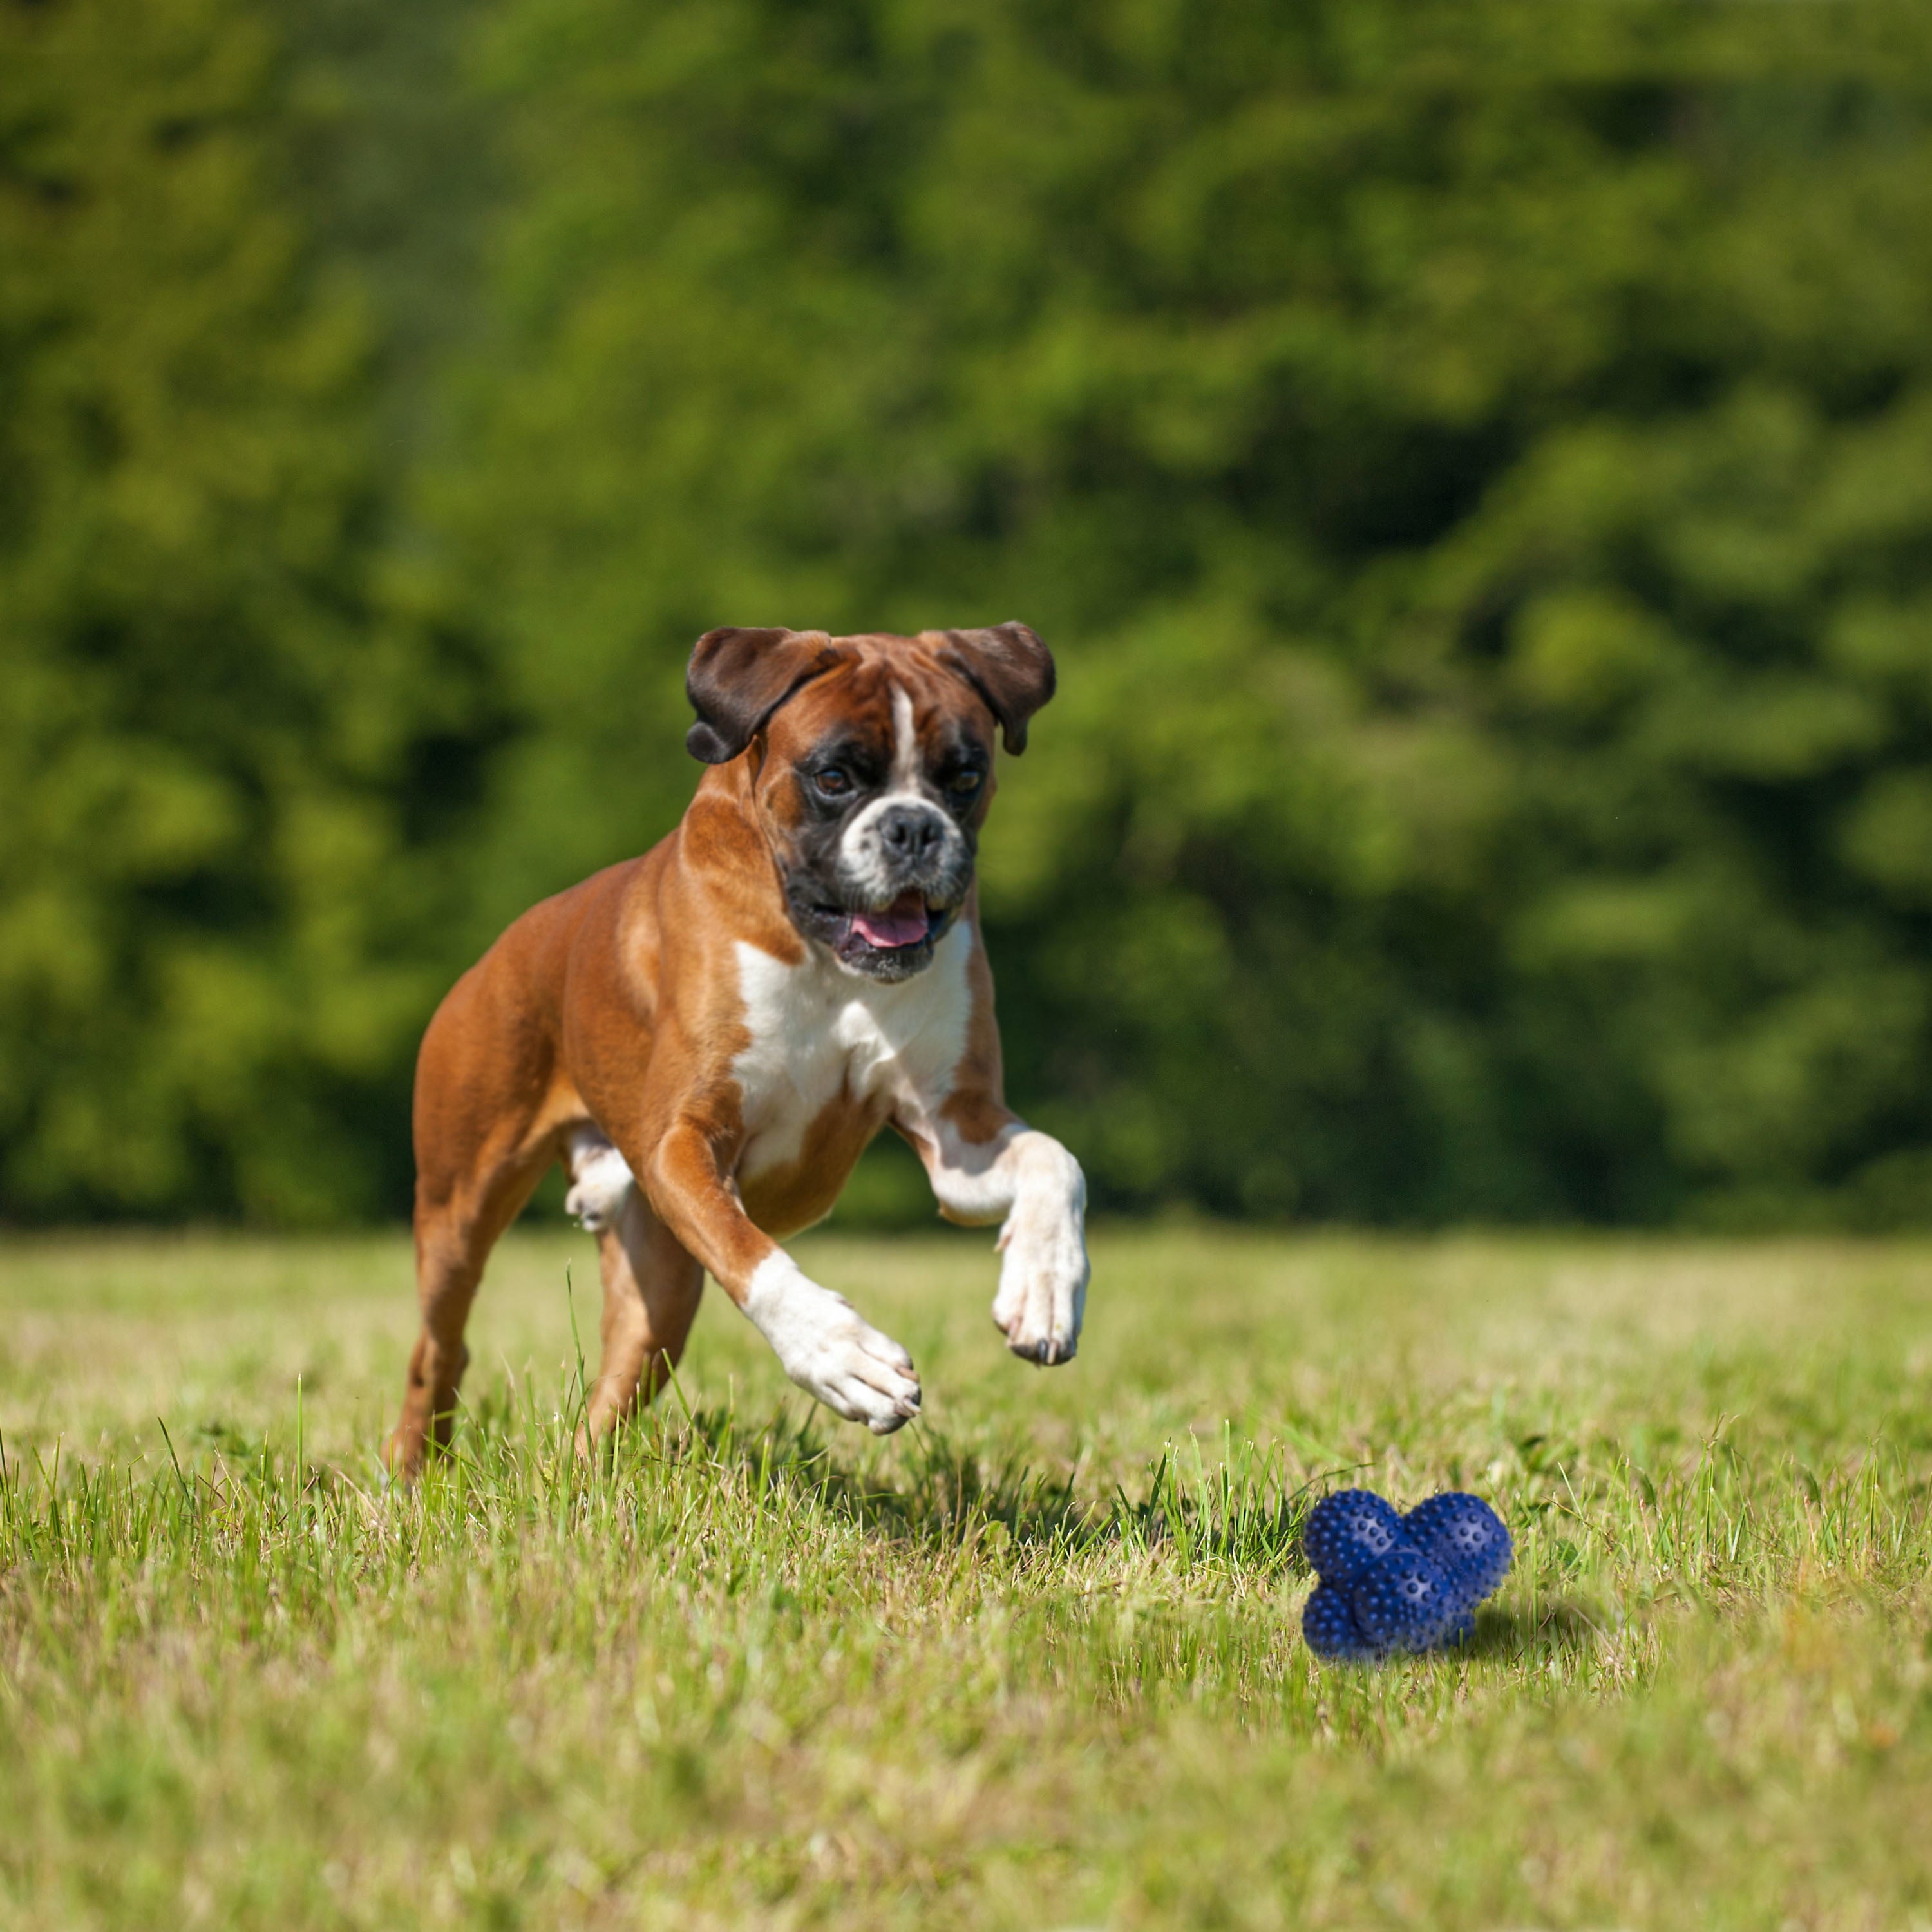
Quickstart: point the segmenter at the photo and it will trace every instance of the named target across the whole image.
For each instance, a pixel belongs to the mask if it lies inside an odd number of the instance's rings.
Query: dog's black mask
[[[886,982],[904,980],[924,969],[963,905],[972,885],[978,831],[991,777],[991,748],[962,720],[936,721],[909,746],[905,725],[911,701],[901,694],[896,741],[849,718],[790,762],[799,808],[780,868],[788,908],[800,932],[826,944],[847,967]]]
[[[686,684],[698,718],[686,741],[694,754],[712,764],[748,756],[790,916],[802,934],[826,944],[850,969],[885,981],[906,980],[922,970],[962,908],[971,888],[978,834],[994,791],[992,739],[997,728],[1011,754],[1024,748],[1030,716],[1052,696],[1055,677],[1052,656],[1028,627],[1014,622],[984,630],[929,632],[912,637],[730,629],[707,633],[694,654]]]

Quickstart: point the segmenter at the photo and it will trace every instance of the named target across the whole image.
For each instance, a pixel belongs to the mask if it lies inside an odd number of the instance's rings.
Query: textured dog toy
[[[1424,1650],[1441,1640],[1460,1605],[1448,1572],[1431,1557],[1413,1546],[1398,1549],[1370,1566],[1347,1594],[1357,1625],[1367,1640],[1378,1652]]]
[[[1447,1492],[1428,1499],[1400,1520],[1409,1538],[1460,1582],[1472,1606],[1495,1592],[1508,1571],[1514,1550],[1508,1530],[1490,1506],[1473,1494]]]
[[[1348,1597],[1340,1589],[1326,1583],[1318,1585],[1305,1605],[1303,1621],[1304,1636],[1310,1647],[1318,1656],[1339,1661],[1361,1662],[1374,1660],[1382,1654],[1368,1642],[1358,1625]]]
[[[1409,1544],[1400,1515],[1381,1497],[1364,1490],[1347,1490],[1330,1495],[1316,1507],[1304,1528],[1304,1549],[1311,1564],[1324,1582],[1346,1589],[1356,1582],[1375,1562]]]
[[[1486,1504],[1473,1496],[1454,1492],[1433,1497],[1404,1517],[1373,1493],[1355,1490],[1332,1495],[1312,1511],[1304,1532],[1304,1550],[1321,1580],[1304,1610],[1304,1636],[1316,1654],[1336,1661],[1364,1661],[1463,1641],[1473,1632],[1474,1606],[1492,1592],[1508,1568],[1513,1549],[1507,1529]]]

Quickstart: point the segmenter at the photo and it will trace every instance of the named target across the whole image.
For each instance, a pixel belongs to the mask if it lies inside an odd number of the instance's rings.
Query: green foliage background
[[[394,1212],[407,1198],[406,1091],[414,1038],[443,986],[527,902],[658,836],[690,792],[680,674],[691,640],[717,622],[909,628],[1025,617],[1060,654],[1063,694],[1003,779],[984,879],[1018,1102],[1076,1145],[1105,1204],[1419,1223],[1475,1218],[1875,1226],[1932,1222],[1932,16],[1920,7],[1356,0],[0,0],[0,1210],[10,1219],[223,1214],[306,1222]]]

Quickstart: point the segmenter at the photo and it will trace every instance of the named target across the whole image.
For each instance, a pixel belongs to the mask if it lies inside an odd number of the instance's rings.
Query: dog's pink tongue
[[[926,938],[929,922],[922,896],[915,890],[902,894],[887,909],[880,912],[858,912],[853,916],[854,928],[872,946],[879,948],[895,948],[916,944]]]

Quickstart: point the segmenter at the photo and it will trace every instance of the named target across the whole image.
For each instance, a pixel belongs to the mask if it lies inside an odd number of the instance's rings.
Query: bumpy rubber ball
[[[1467,1607],[1460,1602],[1449,1575],[1439,1564],[1420,1550],[1411,1546],[1395,1550],[1368,1567],[1347,1594],[1357,1625],[1369,1642],[1381,1651],[1418,1651],[1430,1648],[1450,1630]]]
[[[1402,1519],[1403,1530],[1414,1544],[1448,1571],[1463,1606],[1472,1609],[1496,1590],[1510,1567],[1514,1550],[1508,1531],[1492,1509],[1479,1497],[1462,1492],[1447,1492],[1428,1499]]]
[[[1312,1652],[1328,1660],[1358,1662],[1372,1660],[1379,1654],[1366,1640],[1358,1626],[1347,1596],[1336,1588],[1324,1584],[1318,1586],[1307,1600],[1303,1616],[1303,1634]]]
[[[1312,1511],[1303,1530],[1304,1550],[1312,1567],[1324,1582],[1343,1587],[1352,1586],[1374,1563],[1396,1550],[1414,1546],[1398,1513],[1382,1498],[1364,1490],[1348,1490],[1329,1496]]]

